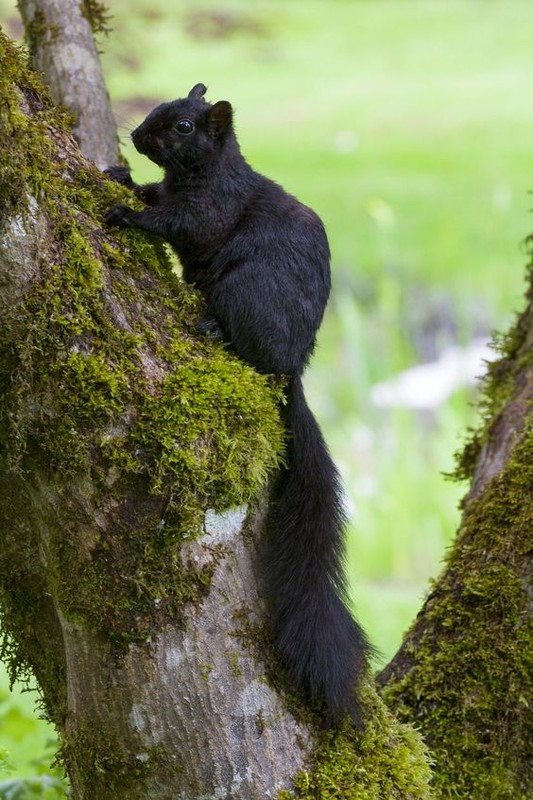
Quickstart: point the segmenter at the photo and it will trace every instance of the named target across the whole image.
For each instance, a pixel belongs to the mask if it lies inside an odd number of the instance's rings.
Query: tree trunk
[[[417,732],[391,715],[368,682],[366,733],[356,732],[347,721],[340,731],[324,729],[319,714],[287,691],[269,640],[256,559],[267,480],[283,453],[283,432],[278,414],[279,386],[233,357],[222,346],[200,340],[195,332],[202,301],[173,274],[161,246],[137,231],[111,232],[102,228],[102,214],[117,201],[135,202],[125,190],[108,182],[81,155],[37,81],[8,40],[0,38],[0,529],[0,592],[5,653],[15,676],[28,668],[37,676],[47,712],[58,730],[75,800],[129,798],[337,798],[349,800],[424,800],[431,797],[526,798],[531,787],[525,761],[528,672],[527,541],[531,534],[531,305],[508,338],[504,357],[492,370],[485,426],[466,450],[461,469],[475,476],[461,528],[447,565],[398,656],[380,678],[387,698],[401,719],[422,727],[435,756],[434,791],[429,788],[428,756]],[[245,503],[255,510],[246,520]]]
[[[1,148],[0,315],[0,585],[4,647],[14,677],[29,669],[37,676],[47,714],[56,726],[75,799],[211,797],[262,800],[294,785],[337,784],[340,797],[349,796],[357,763],[360,797],[376,797],[379,785],[391,786],[390,797],[429,798],[427,757],[418,735],[389,716],[370,685],[368,689],[369,726],[364,737],[348,724],[337,734],[324,728],[319,715],[287,692],[269,641],[256,558],[267,479],[282,456],[284,434],[278,407],[282,388],[229,354],[223,345],[202,341],[195,333],[202,301],[173,274],[162,247],[140,233],[103,230],[102,214],[117,201],[135,202],[126,190],[106,180],[81,154],[20,54],[4,37],[0,39]],[[253,503],[255,511],[246,522],[245,503]]]
[[[82,154],[102,169],[118,162],[118,142],[115,123],[104,79],[92,29],[103,30],[106,22],[104,7],[90,0],[19,0],[18,5],[23,20],[34,69],[42,74],[56,104],[62,106],[72,114],[75,121],[72,131]]]
[[[490,365],[483,398],[484,422],[465,448],[458,465],[458,476],[471,478],[471,488],[465,500],[460,530],[447,559],[445,570],[434,586],[396,656],[378,678],[386,700],[402,720],[417,721],[435,759],[435,785],[438,797],[527,799],[533,792],[531,702],[532,652],[531,555],[533,546],[533,270],[529,269],[528,305],[505,340],[500,344],[501,358]]]

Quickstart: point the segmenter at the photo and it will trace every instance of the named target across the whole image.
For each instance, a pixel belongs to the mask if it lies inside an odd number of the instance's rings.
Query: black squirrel
[[[196,84],[185,98],[159,105],[131,135],[135,148],[165,170],[162,182],[139,186],[132,181],[128,168],[109,167],[106,174],[131,188],[147,207],[139,212],[120,204],[109,210],[106,220],[109,224],[138,228],[160,235],[172,246],[182,263],[184,279],[201,290],[207,302],[210,316],[202,325],[204,334],[221,335],[241,358],[263,373],[290,376],[283,413],[289,434],[287,464],[279,479],[268,523],[264,567],[274,639],[292,685],[325,704],[326,715],[336,723],[348,712],[358,726],[362,724],[358,685],[366,669],[370,647],[362,630],[347,609],[343,565],[343,530],[345,521],[339,477],[317,423],[305,401],[301,375],[312,353],[330,290],[329,245],[320,217],[275,183],[254,171],[242,156],[233,127],[233,112],[230,102],[206,103],[204,84]]]

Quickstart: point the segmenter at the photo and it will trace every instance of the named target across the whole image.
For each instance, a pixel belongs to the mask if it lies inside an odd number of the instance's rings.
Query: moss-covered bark
[[[73,746],[75,723],[70,695],[73,642],[81,639],[117,665],[133,643],[144,646],[167,625],[184,627],[186,616],[207,593],[219,556],[215,546],[210,561],[182,557],[182,547],[200,534],[205,510],[238,505],[258,497],[283,453],[283,433],[278,410],[281,387],[232,356],[222,345],[202,341],[194,332],[202,308],[198,296],[177,278],[162,247],[143,236],[111,236],[101,227],[104,212],[125,195],[79,154],[67,126],[28,67],[24,56],[3,35],[0,39],[0,287],[3,293],[0,320],[0,561],[3,644],[14,678],[30,669],[37,676],[48,715],[64,734],[68,722],[71,745],[64,747],[70,772],[88,778],[91,747]],[[104,787],[85,796],[108,798],[114,770],[129,764],[130,757],[108,759],[109,771],[96,771]],[[126,780],[123,796],[135,797]]]
[[[265,637],[253,561],[258,531],[222,535],[209,528],[198,540],[206,508],[235,506],[259,496],[283,452],[283,431],[279,418],[280,387],[233,357],[223,346],[201,341],[194,332],[202,301],[175,276],[160,245],[133,231],[111,237],[101,226],[102,215],[125,191],[107,181],[79,154],[66,128],[18,51],[4,38],[0,39],[2,123],[0,134],[1,170],[2,235],[0,241],[1,282],[6,312],[0,321],[0,522],[4,535],[0,551],[3,646],[15,677],[28,669],[37,675],[47,712],[60,731],[63,757],[77,798],[175,797],[178,786],[190,797],[216,791],[221,796],[259,798],[295,781],[321,797],[428,797],[429,770],[420,737],[388,716],[368,686],[371,723],[364,738],[349,727],[337,736],[321,732],[319,718],[303,710],[296,697],[284,711],[284,688]],[[170,705],[177,714],[164,729],[164,716]],[[225,752],[212,753],[214,738],[224,741]],[[182,665],[176,675],[168,667],[175,661]]]
[[[458,475],[472,480],[457,538],[447,557],[446,566],[393,662],[387,667],[381,677],[384,698],[401,719],[419,724],[435,760],[434,783],[437,797],[505,800],[526,800],[533,792],[533,765],[531,760],[533,648],[531,605],[531,556],[533,545],[533,291],[530,284],[527,307],[500,346],[501,358],[490,366],[482,404],[483,418],[479,430],[473,433],[459,460]]]
[[[529,785],[522,758],[525,745],[526,664],[525,553],[531,529],[529,428],[523,423],[531,401],[531,318],[524,314],[507,342],[507,356],[494,370],[485,426],[466,451],[475,480],[456,547],[415,628],[389,670],[386,696],[400,718],[394,718],[368,684],[366,732],[324,730],[319,716],[286,695],[265,631],[254,558],[259,528],[219,527],[204,513],[257,499],[283,454],[283,433],[278,414],[280,386],[243,364],[222,346],[200,340],[195,330],[202,300],[176,277],[161,246],[137,231],[108,233],[101,225],[104,211],[127,196],[81,157],[66,127],[18,50],[2,37],[0,41],[0,442],[0,594],[5,656],[15,677],[30,669],[37,676],[48,715],[57,725],[76,800],[195,797],[263,798],[283,787],[278,797],[351,800],[427,800],[431,797],[526,797]],[[437,759],[432,793],[427,751],[417,731],[403,720],[422,727]]]

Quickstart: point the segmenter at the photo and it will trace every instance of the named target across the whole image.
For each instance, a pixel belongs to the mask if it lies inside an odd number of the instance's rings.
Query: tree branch
[[[83,155],[102,169],[118,162],[118,145],[116,127],[88,14],[91,4],[76,0],[19,0],[18,4],[24,24],[34,69],[42,74],[56,104],[64,106],[75,118],[73,133]]]
[[[524,800],[532,795],[533,779],[530,754],[531,655],[532,651],[531,554],[533,543],[533,290],[530,282],[527,305],[501,346],[501,359],[490,364],[483,403],[485,420],[465,448],[458,467],[458,477],[470,477],[471,485],[457,538],[446,560],[445,570],[437,581],[395,658],[378,677],[385,698],[403,719],[419,723],[436,760],[435,783],[439,796]]]

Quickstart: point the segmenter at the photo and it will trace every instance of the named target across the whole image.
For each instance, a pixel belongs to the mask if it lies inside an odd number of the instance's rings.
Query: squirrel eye
[[[180,134],[187,135],[192,133],[194,129],[194,125],[192,121],[188,119],[182,119],[177,122],[176,127],[177,130]]]

